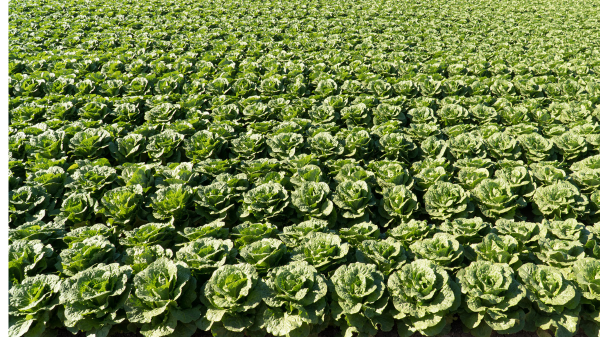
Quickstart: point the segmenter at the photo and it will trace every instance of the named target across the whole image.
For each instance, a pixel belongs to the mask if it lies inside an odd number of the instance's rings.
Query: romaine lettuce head
[[[342,239],[337,234],[318,232],[310,232],[305,238],[301,245],[297,246],[292,253],[292,260],[299,261],[305,261],[321,272],[331,271],[336,266],[346,261],[350,248],[349,243],[342,243]]]
[[[365,217],[371,213],[368,206],[373,206],[376,202],[369,186],[365,181],[358,180],[360,181],[346,181],[338,185],[333,196],[333,202],[339,207],[340,211],[339,215],[343,218],[351,220]]]
[[[513,193],[513,190],[509,183],[500,179],[483,179],[472,191],[473,195],[477,205],[484,216],[491,219],[504,218],[510,219],[514,218],[518,208],[526,207],[527,203],[518,195]]]
[[[395,186],[383,189],[381,193],[383,198],[379,201],[379,214],[385,218],[401,222],[407,221],[417,214],[420,208],[417,196],[404,185],[395,185]],[[389,222],[388,224],[385,226],[389,226]]]
[[[509,235],[498,235],[494,233],[488,233],[483,239],[482,243],[472,244],[471,247],[477,256],[477,260],[484,260],[497,263],[505,263],[510,265],[514,269],[518,268],[522,263],[520,257],[519,243],[516,239]]]
[[[210,158],[215,158],[226,146],[226,140],[222,137],[207,130],[201,130],[196,133],[184,141],[184,147],[187,158],[194,162],[198,162]]]
[[[57,218],[74,226],[86,226],[91,220],[95,218],[95,211],[97,208],[98,201],[89,193],[73,193],[63,200],[60,211],[61,211]]]
[[[367,240],[360,242],[356,248],[355,255],[357,262],[368,264],[375,264],[380,272],[387,276],[394,271],[401,268],[408,260],[407,254],[404,248],[400,242],[391,237],[384,240],[379,239],[375,240]]]
[[[363,241],[368,240],[375,240],[380,238],[380,231],[379,227],[371,222],[362,222],[355,224],[348,228],[339,228],[338,233],[343,242],[348,242],[351,246],[355,247]]]
[[[398,332],[400,336],[408,337],[417,331],[426,336],[435,336],[448,329],[450,320],[446,318],[457,310],[461,302],[461,293],[460,288],[450,277],[446,270],[434,262],[423,259],[418,259],[411,263],[404,265],[402,269],[391,274],[387,283],[392,302],[397,312],[394,317],[398,320]]]
[[[293,224],[289,226],[284,227],[282,232],[278,234],[279,238],[285,243],[287,247],[292,248],[298,247],[300,245],[305,241],[307,235],[312,232],[328,232],[329,230],[328,226],[329,224],[326,220],[312,219],[297,224]]]
[[[243,247],[240,251],[240,256],[242,261],[251,265],[254,266],[259,274],[264,274],[271,269],[276,267],[286,262],[288,253],[287,252],[287,246],[280,240],[272,238],[266,238],[252,243]]]
[[[25,239],[29,241],[34,240],[40,240],[42,243],[47,244],[51,243],[63,237],[65,233],[65,225],[62,223],[50,222],[46,223],[42,221],[36,220],[37,221],[27,222],[20,226],[14,229],[9,229],[9,244],[21,239]]]
[[[119,244],[126,247],[145,246],[159,245],[165,248],[171,247],[176,236],[176,230],[172,223],[148,223],[129,231],[123,231],[123,237],[119,239]]]
[[[87,238],[82,241],[72,243],[68,249],[63,249],[59,255],[59,260],[56,264],[56,267],[60,273],[70,277],[77,273],[102,263],[106,264],[114,262],[119,256],[114,245],[105,237],[99,235]]]
[[[585,251],[585,247],[581,242],[577,241],[566,240],[546,238],[541,238],[539,241],[539,252],[535,251],[535,256],[545,264],[548,265],[559,268],[569,268],[578,260],[585,258],[586,254]]]
[[[240,135],[240,136],[231,140],[230,143],[231,157],[236,158],[247,160],[251,160],[259,158],[260,156],[264,154],[265,144],[265,138],[262,134],[254,133]]]
[[[70,139],[69,143],[70,153],[77,157],[90,159],[102,157],[106,151],[112,138],[109,132],[101,128],[91,128],[78,132]]]
[[[116,243],[117,238],[120,234],[116,227],[109,227],[103,224],[95,224],[91,226],[80,227],[73,229],[65,234],[63,238],[63,242],[69,246],[75,243],[80,242],[88,238],[96,236],[103,236],[111,242]]]
[[[318,165],[310,164],[303,165],[305,166],[289,169],[294,172],[293,176],[290,178],[290,182],[294,185],[299,186],[307,182],[328,182],[328,177],[323,172],[321,168]],[[294,162],[287,162],[293,165],[296,163]]]
[[[353,263],[340,266],[332,275],[330,289],[332,294],[331,311],[332,317],[341,328],[343,334],[357,333],[372,336],[380,329],[386,331],[392,330],[393,322],[392,315],[386,309],[389,299],[386,289],[383,275],[374,264]]]
[[[414,179],[408,170],[404,167],[403,163],[391,161],[373,161],[367,166],[375,175],[378,184],[381,190],[387,187],[390,188],[397,185],[401,185],[405,186],[409,189],[412,189],[414,185]]]
[[[51,197],[42,186],[36,185],[32,186],[23,186],[15,190],[9,191],[9,221],[10,227],[16,227],[26,222],[37,220],[43,220],[54,208],[54,203]]]
[[[174,262],[166,258],[159,258],[134,277],[132,291],[124,305],[128,321],[141,328],[140,333],[147,337],[158,337],[163,336],[176,337],[180,336],[189,337],[196,331],[195,322],[200,318],[202,305],[199,303],[196,291],[197,286],[196,281],[185,264],[181,262]]]
[[[186,263],[192,273],[198,280],[207,279],[213,271],[221,266],[234,261],[238,251],[231,240],[225,240],[206,237],[185,243],[182,248],[177,251],[176,256],[177,260]]]
[[[120,163],[133,162],[140,162],[142,154],[146,151],[146,137],[140,134],[131,133],[122,138],[118,138],[113,142],[109,143],[109,149],[112,156],[116,161]]]
[[[577,285],[582,294],[581,303],[582,307],[580,312],[581,318],[581,327],[585,334],[589,336],[595,336],[600,330],[600,320],[598,319],[600,311],[600,278],[597,276],[600,275],[600,262],[597,258],[586,257],[575,262],[572,267],[572,273],[570,277]]]
[[[153,211],[152,216],[160,221],[174,219],[181,222],[185,222],[189,220],[190,212],[187,207],[191,204],[193,196],[193,191],[191,187],[186,184],[173,184],[157,190],[157,191],[154,195],[150,196],[150,201],[148,205]]]
[[[51,318],[55,315],[54,309],[59,305],[59,294],[62,280],[57,275],[43,274],[40,274],[27,278],[15,285],[9,291],[9,305],[8,309],[9,317],[9,326],[8,337],[35,336],[41,336],[45,331]]]
[[[8,246],[9,282],[9,286],[19,284],[29,276],[33,276],[43,272],[51,266],[51,259],[54,255],[54,251],[51,245],[45,245],[39,240],[20,239],[15,241]]]
[[[409,162],[415,158],[418,153],[418,148],[411,138],[401,133],[390,133],[384,135],[378,140],[377,145],[379,149],[383,154],[384,157],[391,160],[400,160],[404,162]]]
[[[207,186],[198,186],[195,191],[193,201],[195,204],[196,213],[201,216],[202,216],[204,221],[210,222],[227,218],[232,210],[235,209],[235,204],[233,200],[236,195],[228,185],[226,182],[214,182]]]
[[[52,159],[59,158],[65,155],[66,150],[65,137],[65,132],[61,131],[48,130],[40,134],[32,137],[24,145],[24,150],[27,155],[38,159],[43,158]],[[11,138],[12,141],[15,138]]]
[[[68,177],[66,186],[67,190],[66,194],[77,193],[89,193],[97,199],[117,180],[117,172],[114,168],[106,166],[86,165],[79,166],[79,167]]]
[[[401,222],[395,227],[386,232],[387,235],[401,242],[406,250],[413,243],[419,241],[428,237],[434,233],[434,227],[428,223],[424,220],[418,220],[412,219],[407,222]]]
[[[33,172],[27,177],[27,185],[37,185],[42,186],[49,195],[54,198],[58,198],[62,196],[67,179],[67,176],[63,168],[57,166],[53,166],[47,169],[44,169]]]
[[[531,222],[523,222],[515,221],[504,219],[498,219],[495,224],[493,231],[500,235],[509,235],[513,237],[518,240],[520,247],[523,247],[523,245],[534,245],[539,239],[544,234],[540,234],[540,224]]]
[[[285,188],[279,183],[270,182],[256,187],[243,194],[243,203],[240,208],[240,218],[245,219],[253,219],[257,221],[263,221],[277,216],[283,213],[290,201],[289,199],[289,195]]]
[[[336,214],[334,204],[331,200],[330,196],[331,192],[329,186],[324,182],[311,182],[304,182],[297,187],[291,194],[291,201],[293,206],[302,217],[307,218],[325,219]],[[299,169],[300,172],[303,169]]]
[[[583,244],[586,244],[591,234],[584,224],[579,222],[575,219],[571,218],[563,221],[559,220],[542,220],[540,227],[544,236],[548,238],[572,241],[578,241]]]
[[[556,334],[560,334],[564,336],[573,336],[578,330],[581,293],[572,281],[567,280],[561,270],[548,266],[526,263],[517,270],[519,280],[527,289],[527,305],[531,311],[528,313],[527,322],[531,330],[537,327],[543,330],[550,330]]]
[[[572,282],[566,279],[562,270],[550,266],[540,265],[536,265],[532,263],[528,263],[521,266],[517,271],[518,277],[520,281],[529,291],[527,297],[535,306],[536,311],[543,312],[549,314],[556,313],[560,314],[577,308],[582,295]]]
[[[451,234],[443,233],[436,233],[432,238],[428,238],[416,241],[409,246],[410,250],[416,259],[426,259],[434,262],[446,270],[454,271],[463,266],[462,262],[464,258],[464,247]]]
[[[147,266],[160,258],[165,257],[171,259],[173,258],[173,252],[169,249],[165,249],[159,245],[154,245],[150,246],[137,246],[126,248],[120,260],[121,263],[132,268],[132,273],[136,274],[144,270]]]
[[[264,280],[269,294],[262,299],[266,305],[260,306],[256,322],[264,329],[275,336],[287,336],[291,335],[305,337],[311,334],[318,333],[326,319],[327,299],[326,295],[328,291],[325,277],[318,272],[314,267],[303,261],[295,261],[283,266],[277,267],[270,271]]]
[[[289,159],[294,157],[296,153],[300,153],[305,144],[303,136],[297,133],[279,133],[273,137],[266,140],[266,144],[268,145],[268,152],[270,156],[282,160]]]
[[[229,228],[225,228],[225,223],[221,221],[214,221],[204,225],[197,227],[187,227],[183,229],[183,232],[179,232],[179,234],[183,239],[185,241],[194,241],[198,239],[206,237],[210,237],[220,239],[227,239],[229,236]]]
[[[142,207],[144,204],[144,197],[142,185],[136,184],[133,185],[118,187],[108,191],[102,196],[100,203],[102,206],[100,212],[110,219],[107,220],[110,224],[130,226],[137,218],[141,213]]]
[[[332,160],[343,154],[344,150],[343,144],[340,143],[331,133],[327,132],[321,132],[308,139],[308,144],[311,152],[314,156],[322,161]]]
[[[427,211],[432,218],[438,220],[447,220],[455,218],[464,218],[475,209],[471,201],[470,193],[466,191],[458,185],[447,182],[437,182],[427,190],[424,196],[425,206]]]
[[[509,134],[504,132],[497,132],[492,135],[486,139],[487,147],[490,155],[498,160],[507,159],[512,160],[516,160],[521,157],[522,152],[521,147],[517,139]]]
[[[355,163],[349,163],[340,167],[334,177],[333,175],[333,180],[338,184],[342,183],[346,181],[364,181],[369,184],[373,184],[375,181],[375,176],[373,172],[366,170],[359,165]]]
[[[160,133],[149,137],[147,141],[146,152],[151,160],[163,162],[170,161],[179,161],[181,158],[182,146],[185,136],[170,129],[168,129]]]
[[[518,306],[527,293],[526,288],[515,279],[514,273],[508,264],[503,264],[486,261],[476,261],[457,273],[457,279],[464,297],[462,306],[464,310],[460,316],[461,320],[470,331],[478,337],[489,336],[493,330],[505,333],[514,333],[523,329],[525,324],[525,312]]]
[[[248,329],[255,323],[257,306],[261,303],[262,298],[266,297],[267,293],[263,282],[259,277],[254,267],[248,264],[238,264],[234,265],[225,265],[218,268],[201,288],[201,300],[207,308],[206,314],[196,325],[201,329],[206,330],[210,329],[214,332],[224,328],[227,332],[243,332]]]
[[[452,235],[462,244],[481,242],[483,238],[491,229],[491,224],[482,220],[484,219],[477,217],[469,219],[457,219],[450,221],[446,221],[439,226],[438,225],[438,230]]]
[[[244,246],[260,240],[264,238],[273,238],[277,236],[278,230],[276,226],[270,223],[266,222],[262,223],[257,223],[245,222],[232,228],[231,232],[231,236],[235,243],[236,247],[240,248]]]
[[[519,165],[522,162],[510,161],[505,161],[505,166],[495,172],[495,177],[509,184],[514,194],[527,198],[528,201],[533,196],[536,191],[536,185],[528,170],[525,166]]]
[[[122,322],[126,319],[123,307],[131,289],[131,285],[127,283],[132,276],[132,269],[128,266],[121,266],[117,263],[107,265],[100,264],[92,268],[82,271],[63,281],[60,293],[60,303],[65,308],[60,314],[66,327],[72,331],[81,331],[98,336],[107,336],[112,326]]]
[[[538,188],[533,196],[533,210],[534,214],[547,219],[555,219],[559,220],[563,219],[579,217],[585,213],[589,202],[587,196],[583,195],[576,186],[566,181],[559,181],[554,184]]]
[[[574,263],[572,269],[573,273],[573,277],[582,293],[582,296],[588,301],[590,301],[596,304],[600,301],[600,278],[597,277],[600,275],[600,261],[594,258],[587,257],[579,260]]]

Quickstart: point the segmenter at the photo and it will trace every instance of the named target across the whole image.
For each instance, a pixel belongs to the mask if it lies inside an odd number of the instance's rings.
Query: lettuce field
[[[508,0],[348,1],[151,0],[147,1],[17,0],[9,3],[9,337],[43,337],[71,332],[96,337],[133,333],[149,337],[187,337],[204,330],[218,337],[262,336],[316,337],[329,328],[344,336],[373,336],[380,331],[397,331],[398,337],[445,335],[456,325],[476,337],[528,331],[543,337],[600,336],[600,6],[597,1]]]

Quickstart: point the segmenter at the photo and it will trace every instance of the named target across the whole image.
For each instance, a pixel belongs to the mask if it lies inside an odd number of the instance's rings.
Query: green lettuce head
[[[257,330],[256,321],[256,309],[267,294],[263,281],[259,277],[254,267],[248,264],[223,265],[215,271],[210,278],[201,288],[201,301],[207,308],[206,314],[197,323],[198,328],[205,330],[210,329],[214,335],[223,334],[243,336],[246,331]]]
[[[460,288],[450,277],[446,270],[434,262],[422,259],[418,259],[411,263],[404,265],[401,270],[397,271],[390,276],[387,284],[392,302],[397,312],[394,317],[398,320],[398,334],[402,337],[408,337],[419,331],[423,336],[435,336],[449,331],[453,313],[457,310],[461,302],[461,293]]]
[[[60,294],[60,303],[64,308],[59,314],[68,330],[75,333],[81,330],[90,336],[103,337],[107,336],[112,326],[123,322],[126,318],[123,306],[130,293],[131,285],[127,283],[132,276],[132,269],[128,266],[120,266],[116,263],[106,265],[102,264],[78,273],[62,282]]]
[[[425,206],[427,211],[432,218],[438,220],[447,220],[455,218],[465,218],[469,213],[473,211],[474,207],[471,201],[469,192],[464,191],[464,189],[458,185],[446,182],[438,182],[428,189],[424,196]]]
[[[124,305],[128,321],[141,329],[140,333],[146,337],[158,337],[162,336],[177,337],[181,336],[190,337],[196,330],[195,322],[200,318],[202,305],[199,303],[196,291],[197,285],[196,281],[185,264],[181,262],[174,262],[167,258],[160,258],[150,264],[133,278],[132,291]]]
[[[328,290],[326,280],[314,267],[303,261],[295,261],[283,266],[272,269],[265,279],[267,292],[263,300],[265,304],[258,309],[257,320],[258,324],[269,333],[275,336],[291,336],[306,337],[310,335],[319,333],[326,326],[327,320],[326,314],[327,310],[327,294]]]
[[[20,239],[13,242],[8,246],[9,268],[9,286],[20,284],[26,278],[42,273],[52,265],[48,263],[54,255],[54,251],[51,245],[45,245],[39,240]]]
[[[331,314],[336,323],[342,330],[342,334],[348,336],[354,333],[364,336],[375,336],[378,330],[390,331],[393,326],[393,319],[387,307],[389,300],[385,285],[383,274],[377,270],[376,265],[359,263],[353,263],[348,265],[342,265],[335,271],[331,278],[330,290],[332,294]]]
[[[57,306],[59,305],[59,295],[61,287],[61,280],[57,275],[43,274],[39,274],[28,278],[17,284],[9,290],[9,305],[8,309],[9,317],[9,322],[8,337],[19,337],[23,336],[32,337],[36,337],[43,336],[46,331],[50,326],[50,321],[55,315]]]
[[[525,330],[550,330],[556,335],[568,337],[577,333],[578,329],[581,293],[573,282],[566,279],[560,269],[542,265],[537,265],[530,263],[522,265],[516,272],[520,281],[527,289],[527,297],[526,305],[530,311],[527,315]]]
[[[500,333],[515,333],[523,329],[525,325],[525,312],[518,306],[527,293],[526,288],[516,280],[513,270],[506,264],[493,263],[488,261],[477,261],[457,273],[457,279],[464,297],[462,306],[463,310],[460,316],[461,321],[475,337],[489,337],[494,330]]]

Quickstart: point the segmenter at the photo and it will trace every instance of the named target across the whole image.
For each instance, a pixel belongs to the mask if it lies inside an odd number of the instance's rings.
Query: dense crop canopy
[[[369,337],[394,329],[402,337],[417,335],[437,337],[463,331],[478,337],[535,331],[541,337],[600,336],[600,8],[597,1],[451,1],[259,1],[205,0],[99,1],[9,0],[7,90],[8,189],[9,337],[49,337],[70,333],[95,337],[126,335],[189,337],[205,331],[219,337],[316,337],[320,336]]]

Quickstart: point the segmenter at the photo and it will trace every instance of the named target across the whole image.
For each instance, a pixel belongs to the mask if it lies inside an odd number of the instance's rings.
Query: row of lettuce
[[[68,95],[90,100],[100,96],[110,101],[119,101],[120,97],[185,95],[212,96],[231,96],[240,99],[257,95],[262,97],[296,99],[311,93],[317,98],[324,98],[334,93],[346,95],[368,95],[384,99],[394,96],[413,97],[417,96],[436,97],[486,95],[533,98],[544,97],[558,101],[596,99],[599,89],[597,77],[589,75],[592,70],[597,72],[584,65],[581,75],[568,65],[557,63],[554,71],[562,73],[555,75],[547,67],[538,73],[511,76],[510,71],[527,73],[531,70],[524,64],[515,65],[525,69],[510,69],[502,62],[501,73],[492,74],[486,68],[491,66],[485,62],[473,65],[476,69],[468,69],[464,63],[449,64],[448,69],[457,69],[458,73],[442,76],[444,64],[434,64],[435,69],[401,69],[415,66],[396,61],[373,61],[367,64],[357,60],[345,66],[341,63],[319,64],[308,68],[301,60],[276,60],[264,64],[274,70],[263,70],[263,64],[251,59],[239,60],[223,59],[217,67],[211,62],[192,56],[183,56],[175,60],[169,60],[169,55],[156,55],[155,67],[148,67],[144,58],[121,61],[93,62],[98,69],[90,70],[90,62],[69,60],[66,65],[59,61],[53,67],[68,67],[69,69],[53,69],[52,65],[45,67],[36,60],[37,69],[22,67],[10,68],[9,94],[14,97],[11,101],[12,105],[34,102],[51,102]],[[128,73],[125,66],[134,68]]]
[[[52,120],[44,105],[27,104],[11,110],[10,148],[14,158],[35,157],[54,159],[68,153],[78,158],[108,157],[120,164],[144,160],[168,162],[181,160],[198,161],[209,159],[251,159],[262,156],[277,159],[286,159],[302,153],[312,153],[324,159],[351,158],[369,160],[381,157],[409,160],[416,158],[415,145],[427,144],[427,155],[436,154],[435,140],[448,141],[448,155],[458,158],[471,157],[502,159],[522,159],[535,162],[564,157],[565,161],[572,161],[585,155],[589,148],[598,148],[599,134],[597,123],[599,111],[592,102],[553,103],[546,108],[541,101],[531,100],[525,107],[503,97],[467,103],[451,98],[435,102],[424,101],[435,106],[407,106],[401,101],[394,104],[371,102],[348,105],[348,97],[329,96],[325,103],[308,107],[291,105],[289,100],[263,100],[258,96],[242,110],[237,104],[185,109],[178,103],[160,103],[143,113],[132,102],[111,107],[98,98],[79,107],[62,102],[51,106],[59,109],[102,115],[125,115],[132,119],[144,117],[146,123],[136,124],[131,121],[104,121],[97,116],[87,116],[76,121],[70,121],[62,116]],[[274,118],[277,113],[294,113],[290,118]],[[464,149],[466,141],[472,143],[474,148],[471,153]],[[319,133],[329,133],[327,140],[316,138]],[[255,134],[251,144],[248,131]],[[357,153],[357,148],[365,147],[362,153]]]
[[[64,326],[73,332],[83,331],[88,335],[107,336],[110,331],[139,331],[145,336],[191,336],[197,329],[208,330],[219,336],[263,336],[266,332],[276,336],[314,336],[329,325],[340,326],[344,335],[374,336],[378,330],[390,331],[396,325],[399,335],[408,337],[416,332],[433,337],[447,332],[456,318],[476,337],[489,337],[492,332],[551,331],[557,336],[573,336],[581,328],[589,337],[600,334],[600,283],[600,230],[598,226],[587,227],[573,219],[538,223],[499,220],[493,226],[479,218],[447,221],[437,226],[412,219],[382,234],[373,223],[362,223],[337,231],[330,230],[326,220],[311,220],[279,229],[270,223],[244,223],[230,229],[218,221],[198,227],[188,227],[178,231],[173,224],[150,223],[119,235],[115,228],[99,224],[78,228],[68,232],[53,223],[32,222],[10,231],[9,264],[11,287],[9,293],[10,337],[41,336],[44,331]]]
[[[266,158],[242,161],[232,160],[207,160],[197,163],[186,162],[163,165],[159,163],[130,163],[115,167],[106,159],[66,161],[66,157],[36,162],[28,168],[25,179],[15,175],[10,176],[11,189],[9,195],[10,229],[35,220],[59,223],[69,228],[99,222],[130,229],[146,222],[176,221],[179,226],[204,224],[217,220],[226,221],[230,227],[245,221],[256,222],[269,221],[281,226],[309,219],[326,219],[332,228],[347,227],[357,222],[371,221],[383,228],[391,228],[412,219],[427,219],[433,223],[451,219],[479,216],[492,221],[500,218],[520,220],[562,219],[575,218],[589,225],[598,221],[600,213],[600,155],[589,156],[568,166],[563,162],[549,161],[527,164],[517,160],[492,161],[488,158],[463,158],[452,162],[443,157],[427,157],[409,166],[406,162],[382,159],[364,164],[353,159],[322,161],[312,155],[297,155],[286,161]],[[330,134],[320,132],[317,137]]]

